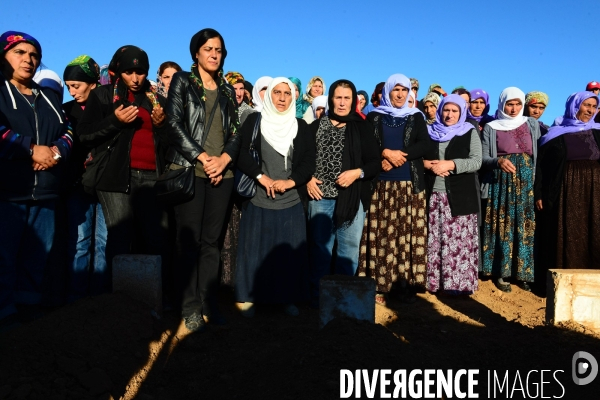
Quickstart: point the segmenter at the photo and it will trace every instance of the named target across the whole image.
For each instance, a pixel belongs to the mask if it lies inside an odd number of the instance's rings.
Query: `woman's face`
[[[289,107],[292,101],[292,91],[286,82],[282,82],[275,86],[272,90],[271,95],[272,101],[276,109],[280,112],[286,111]]]
[[[294,85],[296,90],[295,94],[296,100],[298,99],[300,95],[300,91],[298,86],[295,83]]]
[[[392,89],[392,90],[389,96],[390,97],[390,101],[393,107],[397,108],[401,108],[405,103],[407,99],[409,89],[398,84]]]
[[[424,103],[424,110],[427,117],[427,119],[434,119],[436,114],[437,108],[432,102],[428,101]]]
[[[589,122],[590,120],[595,114],[597,110],[598,103],[596,98],[592,97],[585,100],[581,105],[576,115],[577,119],[585,123]]]
[[[245,95],[249,102],[250,101],[252,104],[252,93],[251,93],[247,90],[245,90]]]
[[[470,102],[470,111],[472,115],[476,117],[480,117],[483,113],[486,106],[486,105],[485,101],[481,98],[477,99]]]
[[[505,113],[511,117],[517,117],[521,111],[523,107],[523,105],[520,99],[511,99],[506,102],[504,108],[504,113]]]
[[[414,99],[410,96],[409,95],[408,102],[408,106],[409,108],[413,108],[415,107],[415,103]]]
[[[470,99],[469,95],[465,94],[460,94],[461,97],[465,100],[466,104],[469,104],[470,103]]]
[[[264,101],[264,98],[267,88],[266,86],[261,89],[260,89],[259,93],[260,99]]]
[[[460,115],[460,109],[457,104],[448,103],[443,106],[442,112],[442,118],[444,125],[449,126],[455,125],[459,121]]]
[[[121,77],[126,85],[132,92],[136,92],[141,90],[145,81],[147,75],[144,71],[136,69],[128,70],[121,73]]]
[[[5,59],[3,67],[3,71],[7,77],[14,79],[19,82],[31,82],[40,63],[40,57],[35,47],[28,43],[22,42],[9,49],[5,54]]]
[[[222,56],[222,45],[221,41],[219,37],[215,37],[208,40],[199,48],[196,54],[196,58],[198,63],[198,67],[211,75],[215,73],[219,70],[221,64]]]
[[[321,117],[325,111],[325,107],[317,107],[316,111],[315,109],[316,119],[322,118]]]
[[[65,83],[71,96],[72,96],[77,103],[81,104],[85,104],[91,91],[96,88],[97,84],[95,83],[91,83],[76,81],[65,81]]]
[[[323,85],[321,81],[320,80],[316,80],[311,88],[310,93],[309,93],[313,98],[318,96],[323,95]]]
[[[244,83],[240,82],[233,85],[235,92],[237,104],[240,105],[243,101],[245,92]]]
[[[347,116],[351,112],[353,96],[352,95],[352,89],[345,87],[338,86],[335,90],[333,96],[333,110],[336,115],[341,116]]]
[[[169,67],[164,69],[163,73],[161,75],[161,80],[165,88],[165,91],[168,92],[173,75],[178,71],[174,68]]]
[[[538,119],[541,117],[545,110],[546,106],[542,103],[533,103],[533,104],[526,105],[529,116]]]
[[[359,109],[362,111],[366,105],[366,100],[363,95],[358,95],[358,101]]]

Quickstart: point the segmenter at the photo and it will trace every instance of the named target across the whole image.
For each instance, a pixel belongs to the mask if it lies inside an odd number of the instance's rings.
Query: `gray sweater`
[[[485,170],[491,172],[495,169],[499,169],[497,150],[497,134],[495,129],[493,129],[487,124],[483,130],[483,138],[482,142],[483,156],[482,170]],[[527,122],[532,139],[533,165],[534,177],[537,159],[538,141],[541,135],[539,124],[537,120],[531,117],[528,117]],[[481,198],[484,199],[488,198],[489,185],[488,180],[484,178],[481,184]]]
[[[451,174],[469,173],[478,171],[482,163],[482,145],[477,133],[473,132],[471,135],[469,158],[463,159],[456,159],[452,160],[455,164],[455,171],[451,171]],[[446,192],[445,180],[444,177],[437,176],[434,183],[433,190],[435,192]],[[439,160],[445,160],[445,151],[450,141],[439,143]]]

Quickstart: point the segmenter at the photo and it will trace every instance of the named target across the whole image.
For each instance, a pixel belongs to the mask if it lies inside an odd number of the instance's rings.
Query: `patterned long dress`
[[[524,152],[499,156],[498,159],[508,159],[516,168],[516,173],[508,173],[498,169],[494,170],[494,177],[490,185],[483,229],[483,274],[503,278],[512,277],[525,282],[534,282],[534,242],[535,228],[534,181],[534,161],[532,156]],[[498,131],[498,135],[503,134],[512,135],[516,142],[516,146],[525,147],[523,140],[531,135],[526,123],[514,130],[504,132]]]
[[[407,285],[425,287],[426,279],[426,261],[427,220],[425,191],[414,194],[413,183],[409,180],[401,181],[379,180],[366,215],[360,250],[358,275],[375,278],[377,292],[387,293],[393,290],[407,287]],[[414,128],[414,118],[393,118],[385,116],[381,122],[405,137],[403,142],[407,143]]]

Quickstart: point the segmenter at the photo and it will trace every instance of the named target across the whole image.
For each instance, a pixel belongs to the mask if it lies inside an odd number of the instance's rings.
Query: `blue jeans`
[[[67,200],[68,215],[67,220],[68,225],[67,246],[67,262],[69,274],[68,295],[71,302],[87,295],[97,295],[108,291],[110,287],[110,278],[105,255],[107,236],[107,229],[101,205],[94,197],[88,195],[81,190],[75,190]]]
[[[333,273],[354,276],[358,267],[360,244],[363,229],[365,213],[361,202],[355,219],[349,226],[342,228],[334,228],[334,214],[336,199],[323,199],[318,201],[311,200],[308,207],[311,274],[311,294],[312,298],[318,298],[319,288],[319,282],[322,277],[330,274],[332,263],[334,244],[337,240],[337,249]]]
[[[0,319],[16,312],[15,304],[39,304],[42,296],[42,283],[49,254],[52,248],[55,230],[55,200],[32,201],[18,202],[0,201],[0,215],[2,219],[0,226]]]

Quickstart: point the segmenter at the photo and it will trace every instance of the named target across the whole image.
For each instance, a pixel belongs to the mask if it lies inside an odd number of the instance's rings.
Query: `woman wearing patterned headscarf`
[[[239,152],[240,142],[236,100],[234,91],[223,77],[223,66],[227,53],[223,37],[216,30],[208,28],[200,31],[193,36],[190,42],[190,54],[194,62],[190,72],[183,71],[176,74],[171,83],[167,109],[170,147],[166,155],[171,169],[195,166],[194,198],[175,207],[175,216],[177,227],[178,272],[183,287],[182,318],[188,330],[199,331],[205,328],[204,314],[210,318],[210,322],[219,324],[226,323],[218,312],[215,296],[219,281],[219,239],[228,218],[227,214],[234,183],[232,161],[236,159]]]
[[[561,124],[551,127],[546,135],[541,138],[535,185],[536,208],[540,211],[540,224],[538,228],[541,238],[539,245],[540,264],[545,270],[555,268],[600,268],[600,188],[600,124],[593,121],[599,102],[598,96],[591,92],[576,92],[569,98]]]
[[[478,289],[479,237],[477,215],[479,210],[478,183],[476,172],[481,167],[481,144],[478,133],[474,127],[467,121],[467,103],[459,94],[450,94],[443,99],[437,111],[435,122],[428,127],[429,134],[435,146],[425,157],[426,180],[429,209],[429,227],[427,258],[427,289],[432,292],[442,291],[451,294],[470,294]]]
[[[412,302],[415,298],[414,288],[419,287],[424,288],[426,281],[426,258],[427,222],[423,157],[432,146],[424,116],[417,108],[409,108],[407,101],[411,87],[410,79],[401,74],[394,74],[387,79],[382,91],[381,104],[367,116],[368,120],[374,125],[376,137],[380,145],[381,169],[366,217],[360,249],[359,275],[372,277],[376,282],[377,295],[376,300],[379,304],[385,304],[385,295],[393,291],[398,291],[403,301]]]
[[[244,316],[251,317],[254,313],[254,303],[280,304],[288,315],[296,316],[299,312],[294,303],[307,299],[307,275],[308,253],[306,239],[306,221],[305,208],[307,200],[306,185],[315,171],[315,156],[314,139],[308,132],[307,123],[295,117],[295,85],[287,78],[279,77],[271,80],[264,97],[264,106],[261,112],[251,114],[241,130],[242,143],[237,167],[245,174],[257,181],[256,194],[246,202],[241,220],[236,273],[236,299]],[[258,164],[249,152],[250,146],[254,146],[259,156]],[[257,137],[252,145],[252,135],[257,128]]]
[[[541,135],[543,136],[549,131],[549,126],[543,123],[540,119],[549,103],[549,99],[548,95],[542,92],[537,91],[533,91],[528,93],[525,98],[525,106],[524,115],[526,116],[535,118],[538,122],[540,126]]]
[[[85,193],[81,181],[85,168],[85,161],[90,150],[81,144],[79,138],[78,122],[82,117],[91,91],[99,86],[100,74],[100,69],[97,63],[90,57],[82,54],[70,62],[66,67],[63,74],[63,78],[70,94],[75,99],[62,105],[73,129],[75,146],[73,156],[69,162],[71,175],[66,206],[69,211],[66,215],[67,229],[67,262],[70,267],[69,272],[68,296],[69,300],[75,300],[88,294],[95,295],[105,292],[110,289],[110,280],[106,262],[105,253],[107,238],[107,229],[101,205],[96,196]]]
[[[492,171],[491,179],[482,180],[482,197],[488,199],[483,226],[483,259],[482,266],[484,275],[493,276],[495,285],[502,291],[511,292],[511,284],[503,279],[512,277],[523,290],[530,290],[529,283],[534,282],[534,241],[535,221],[533,184],[537,158],[538,140],[540,136],[539,123],[533,118],[523,116],[525,96],[521,90],[515,87],[509,87],[502,91],[498,102],[497,119],[486,124],[483,130],[483,168]]]
[[[326,87],[324,81],[321,77],[316,76],[311,78],[309,82],[306,87],[306,93],[302,97],[302,108],[304,111],[302,118],[309,124],[314,121],[314,117],[312,111],[310,107],[314,98],[326,94]]]
[[[440,97],[437,93],[430,92],[420,102],[423,106],[424,113],[426,117],[426,121],[429,126],[434,123],[436,119],[436,112],[438,108],[440,101]]]
[[[154,183],[157,177],[164,169],[164,154],[166,147],[166,126],[163,108],[166,101],[147,80],[149,62],[147,53],[137,46],[125,45],[116,51],[109,65],[109,70],[114,80],[112,84],[98,87],[89,93],[83,114],[78,124],[78,136],[81,144],[91,150],[91,163],[99,159],[103,159],[102,155],[110,146],[111,152],[103,173],[93,188],[102,206],[108,232],[106,257],[109,270],[114,256],[121,254],[141,253],[161,255],[165,271],[168,263],[166,216],[154,193]],[[143,233],[138,240],[137,232]],[[86,173],[94,169],[87,168]]]
[[[71,154],[72,138],[69,125],[61,109],[61,101],[58,94],[51,89],[40,86],[32,79],[42,60],[42,49],[40,43],[32,36],[22,32],[8,31],[0,35],[0,214],[2,218],[0,229],[0,320],[17,312],[15,304],[39,304],[42,298],[42,282],[47,273],[46,266],[55,242],[56,205],[67,171],[67,160]]]
[[[166,61],[161,64],[157,72],[157,76],[156,80],[157,86],[157,92],[161,95],[166,98],[168,96],[168,92],[173,75],[177,72],[181,71],[182,69],[177,63],[170,61]]]
[[[254,109],[244,102],[245,94],[245,87],[244,85],[245,81],[243,75],[238,72],[233,72],[229,71],[225,76],[225,78],[230,85],[234,88],[236,97],[237,107],[238,105],[237,112],[240,125],[241,127],[249,114],[256,111]]]

